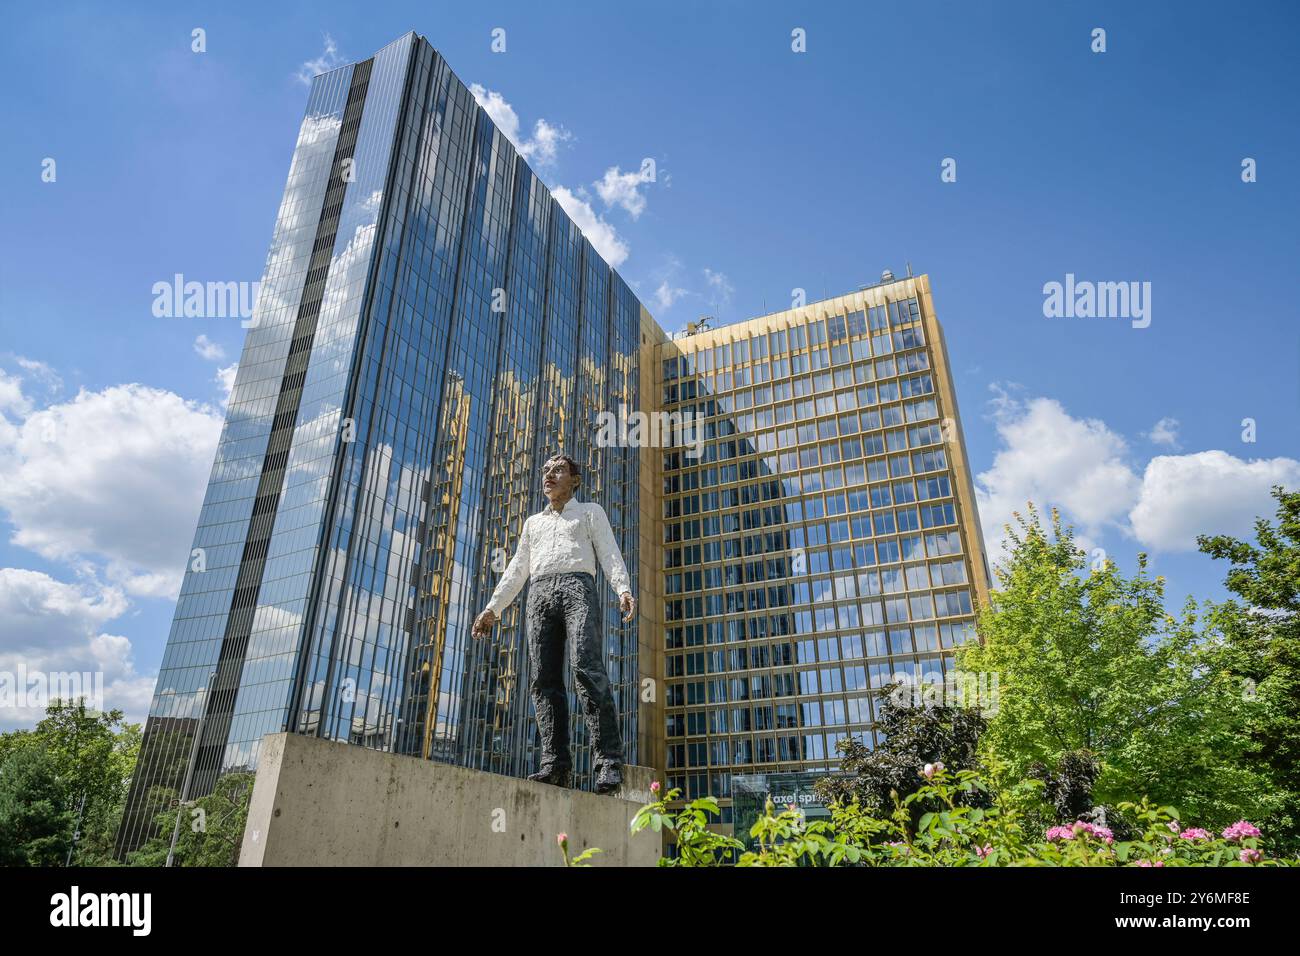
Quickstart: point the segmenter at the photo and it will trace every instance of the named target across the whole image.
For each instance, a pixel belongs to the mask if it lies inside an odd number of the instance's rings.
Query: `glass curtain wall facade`
[[[529,674],[520,597],[490,640],[474,640],[469,629],[514,549],[524,518],[545,506],[537,471],[546,456],[564,451],[585,467],[580,496],[604,505],[640,593],[643,457],[636,448],[597,444],[599,411],[641,408],[640,346],[651,319],[624,281],[606,264],[428,41],[408,33],[369,59],[317,77],[313,83],[187,568],[118,839],[122,856],[148,839],[193,764],[190,798],[212,792],[224,775],[255,770],[262,736],[286,730],[517,776],[533,770],[536,733],[527,692]],[[649,669],[645,617],[624,625],[602,579],[607,657],[630,763],[651,760],[639,689]],[[584,722],[570,721],[579,782],[588,776]]]
[[[974,612],[987,597],[989,575],[941,330],[934,314],[928,278],[920,275],[744,323],[676,338],[658,348],[659,394],[665,412],[693,414],[704,430],[703,456],[692,458],[681,447],[662,452],[662,543],[667,784],[691,798],[710,793],[719,798],[730,823],[734,776],[832,770],[837,764],[836,742],[850,734],[873,746],[871,689],[883,687],[896,674],[940,684],[953,667],[953,648],[974,636]]]

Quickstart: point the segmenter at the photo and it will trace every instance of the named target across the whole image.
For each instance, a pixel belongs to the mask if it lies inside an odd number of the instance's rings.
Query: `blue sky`
[[[203,281],[259,280],[307,93],[304,74],[368,56],[408,29],[427,36],[515,136],[668,330],[707,312],[725,323],[788,307],[795,287],[815,300],[876,281],[882,270],[929,272],[950,352],[987,533],[1027,498],[1060,506],[1085,539],[1131,569],[1139,549],[1168,580],[1171,599],[1219,597],[1224,569],[1193,551],[1196,531],[1246,532],[1251,514],[1270,513],[1269,483],[1300,485],[1300,326],[1294,301],[1300,210],[1294,4],[737,4],[304,4],[71,4],[6,11],[0,36],[6,142],[0,161],[5,188],[0,298],[0,670],[22,655],[30,667],[104,669],[110,704],[144,717],[220,422],[227,378],[245,334],[237,319],[155,318],[151,286],[178,273]],[[1151,283],[1151,325],[1135,329],[1128,319],[1045,318],[1043,285],[1066,278]],[[656,160],[654,183],[634,176],[647,156]],[[1257,161],[1257,182],[1241,181],[1245,157]],[[191,52],[194,28],[206,30],[206,53]],[[492,53],[492,29],[505,29],[506,52]],[[791,51],[793,29],[806,30],[806,53]],[[941,162],[956,160],[956,182],[941,182]],[[1106,29],[1106,52],[1092,52],[1095,27]],[[56,181],[41,181],[44,159],[55,159]],[[1242,441],[1245,418],[1254,419],[1255,441]]]

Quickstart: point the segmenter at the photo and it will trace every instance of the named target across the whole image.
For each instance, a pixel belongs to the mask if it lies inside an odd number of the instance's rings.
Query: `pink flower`
[[[927,779],[932,779],[936,773],[942,772],[945,768],[941,761],[937,761],[933,763],[927,763],[922,771],[922,775]]]
[[[557,844],[563,847],[567,842],[567,833],[560,832],[562,833],[557,834]]]
[[[650,788],[651,792],[656,795],[660,792],[661,788],[660,782],[656,780],[651,783]]]
[[[1048,830],[1045,838],[1050,841],[1059,839],[1070,840],[1082,835],[1087,835],[1101,840],[1109,845],[1113,843],[1113,832],[1108,828],[1092,824],[1085,821],[1078,821],[1073,824],[1054,827]]]
[[[1189,828],[1179,834],[1180,839],[1192,841],[1199,840],[1206,840],[1211,839],[1211,834],[1203,828]]]
[[[1164,861],[1158,860],[1154,862],[1145,859],[1138,862],[1137,867],[1150,867],[1163,868],[1165,865]]]
[[[1261,835],[1260,831],[1253,825],[1244,820],[1240,820],[1223,831],[1223,837],[1228,840],[1238,840],[1248,838],[1256,838]]]
[[[1245,864],[1254,864],[1259,862],[1262,858],[1262,853],[1257,849],[1243,848],[1239,854],[1239,860]]]
[[[991,845],[986,844],[984,847],[976,847],[975,850],[976,855],[981,859],[985,859],[992,853],[993,849]]]
[[[1092,836],[1102,840],[1108,844],[1113,843],[1113,833],[1109,828],[1080,821],[1080,824],[1086,833]]]
[[[1174,821],[1169,821],[1166,825],[1169,830],[1174,833],[1179,833],[1179,828],[1178,823]]]

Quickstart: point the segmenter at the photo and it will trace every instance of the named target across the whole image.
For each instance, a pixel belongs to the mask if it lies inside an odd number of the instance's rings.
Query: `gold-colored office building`
[[[692,798],[709,793],[719,797],[729,824],[733,782],[763,774],[822,772],[837,766],[837,742],[847,734],[872,741],[873,701],[868,694],[900,674],[937,684],[953,669],[953,648],[974,635],[974,612],[987,598],[989,575],[949,363],[926,275],[895,279],[887,273],[880,283],[853,293],[724,327],[696,330],[648,342],[642,373],[661,411],[692,420],[704,433],[642,460],[658,493],[643,496],[643,537],[654,527],[656,554],[642,554],[643,566],[657,562],[660,593],[643,595],[655,632],[662,633],[664,750],[656,757],[666,784]]]

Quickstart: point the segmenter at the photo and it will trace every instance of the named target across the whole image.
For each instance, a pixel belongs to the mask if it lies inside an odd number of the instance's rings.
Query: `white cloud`
[[[526,139],[521,136],[521,125],[518,115],[512,106],[499,92],[488,90],[480,84],[475,83],[470,85],[470,91],[478,103],[488,114],[499,131],[511,141],[522,156],[535,162],[538,166],[545,167],[554,164],[558,154],[559,145],[572,139],[572,135],[562,126],[554,125],[541,118],[536,121],[532,138]]]
[[[689,290],[673,286],[668,280],[663,280],[654,293],[652,300],[655,310],[660,313],[664,312],[671,308],[674,303],[683,296],[690,294]]]
[[[1097,419],[1075,419],[1055,400],[1041,397],[1022,401],[995,387],[994,423],[1002,444],[989,470],[978,474],[976,495],[990,560],[999,556],[1004,524],[1013,522],[1012,511],[1022,511],[1030,500],[1042,511],[1058,506],[1071,517],[1083,537],[1096,537],[1109,527],[1122,527],[1128,511],[1138,500],[1140,482],[1124,459],[1127,449],[1124,439]]]
[[[21,416],[29,413],[32,407],[31,403],[22,390],[22,378],[8,373],[0,367],[0,414],[9,413]]]
[[[1180,422],[1176,419],[1171,417],[1164,417],[1157,422],[1146,436],[1152,443],[1169,447],[1177,450],[1179,446],[1178,431]]]
[[[679,284],[682,271],[682,264],[678,258],[670,252],[663,256],[661,265],[651,270],[647,277],[649,286],[653,288],[653,292],[648,296],[642,296],[656,315],[662,316],[684,297],[697,295],[698,293]],[[639,283],[632,286],[639,290]]]
[[[571,141],[574,137],[567,129],[541,118],[536,120],[531,138],[524,138],[522,123],[516,110],[499,92],[475,83],[469,87],[478,104],[486,111],[499,131],[513,143],[521,155],[543,168],[554,164],[561,144]],[[551,193],[600,254],[612,267],[617,268],[629,257],[629,246],[612,225],[595,212],[584,187],[574,190],[564,186],[554,186]],[[607,207],[620,206],[636,220],[645,209],[646,201],[638,187],[655,179],[649,167],[642,171],[623,173],[618,165],[606,169],[603,178],[592,185]],[[661,294],[674,300],[688,290],[675,289],[670,282]]]
[[[119,588],[63,583],[41,572],[12,568],[0,568],[0,670],[18,677],[24,668],[27,673],[103,673],[104,709],[122,709],[128,720],[139,722],[147,716],[155,679],[135,672],[130,641],[125,637],[103,633],[103,626],[127,612],[129,604]],[[45,715],[41,706],[11,708],[0,712],[0,729],[32,725]]]
[[[1077,543],[1086,549],[1107,530],[1117,531],[1146,549],[1164,552],[1195,551],[1197,534],[1251,535],[1255,518],[1272,514],[1271,486],[1300,487],[1300,462],[1287,458],[1246,461],[1220,450],[1152,457],[1141,473],[1128,461],[1129,449],[1123,438],[1097,419],[1075,419],[1056,400],[1040,397],[1022,401],[994,385],[993,418],[1001,444],[990,469],[977,475],[976,495],[990,560],[1000,556],[1004,525],[1031,500],[1043,512],[1057,506],[1078,532]],[[1152,432],[1175,433],[1176,419],[1163,419]]]
[[[222,423],[222,416],[213,408],[185,400],[174,393],[130,383],[94,392],[83,390],[72,400],[21,414],[17,423],[0,418],[0,507],[14,528],[11,541],[49,559],[88,564],[133,595],[173,596],[178,589]]]
[[[48,392],[55,393],[62,388],[62,379],[50,366],[43,362],[20,356],[15,356],[15,362],[21,368],[32,378],[40,382]]]
[[[238,362],[218,369],[215,376],[215,380],[222,390],[222,406],[228,405],[231,393],[233,389],[238,369]]]
[[[500,132],[517,145],[519,141],[520,122],[516,112],[498,91],[489,91],[479,83],[470,84],[470,91],[478,103],[488,114]]]
[[[540,166],[545,167],[553,165],[557,158],[559,144],[572,140],[572,135],[563,127],[550,124],[544,119],[539,118],[536,122],[532,139],[523,144],[521,148],[525,157],[532,159]]]
[[[654,181],[649,167],[636,171],[623,173],[618,165],[606,169],[602,179],[594,183],[595,190],[608,208],[618,205],[625,209],[635,221],[645,209],[646,199],[639,189],[642,184]]]
[[[61,377],[46,363],[19,355],[8,353],[2,358],[22,371],[12,372],[0,367],[0,416],[7,414],[21,417],[30,413],[35,406],[26,387],[33,382],[40,385],[47,398],[56,395],[63,386]],[[0,423],[0,433],[5,428]]]
[[[218,343],[213,342],[204,334],[200,334],[195,341],[193,347],[196,353],[206,360],[213,361],[219,361],[225,358],[226,354],[224,348]]]
[[[323,52],[319,57],[308,60],[301,64],[296,74],[297,81],[309,86],[316,75],[329,72],[347,64],[347,59],[339,55],[337,44],[329,34],[324,34],[323,39]]]
[[[115,587],[85,587],[62,583],[41,572],[15,568],[0,568],[0,652],[7,654],[23,654],[38,662],[46,659],[40,655],[63,652],[77,646],[89,635],[127,611],[130,604],[120,589]],[[41,627],[30,626],[35,619],[44,622]]]
[[[618,235],[614,227],[596,214],[588,202],[561,185],[553,190],[554,197],[591,243],[596,250],[612,267],[617,268],[626,260],[629,254],[629,247]]]
[[[1130,515],[1133,533],[1143,545],[1165,551],[1195,551],[1197,534],[1228,534],[1252,539],[1255,518],[1272,515],[1275,506],[1270,497],[1271,486],[1279,484],[1294,490],[1300,486],[1300,462],[1287,458],[1245,461],[1218,449],[1180,456],[1158,456],[1149,462],[1144,473],[1140,498]]]
[[[723,273],[712,270],[706,267],[703,271],[707,284],[714,290],[713,301],[715,311],[726,306],[730,305],[735,290],[728,277]]]
[[[731,303],[735,290],[726,274],[705,267],[701,272],[707,286],[701,291],[677,284],[684,270],[681,261],[670,253],[664,257],[662,265],[650,272],[649,280],[654,289],[648,302],[657,316],[671,309],[677,302],[687,297],[697,297],[708,301],[714,315]]]

